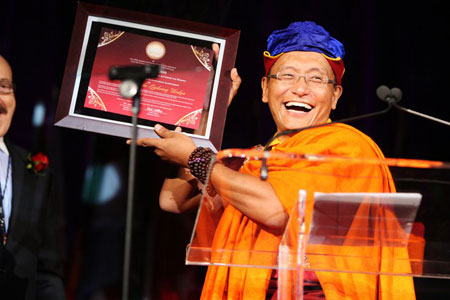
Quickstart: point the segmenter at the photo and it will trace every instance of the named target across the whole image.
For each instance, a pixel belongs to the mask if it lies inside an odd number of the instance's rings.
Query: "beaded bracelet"
[[[191,174],[200,180],[205,185],[207,177],[211,161],[213,160],[214,152],[210,148],[198,147],[189,155],[188,163],[189,169]]]

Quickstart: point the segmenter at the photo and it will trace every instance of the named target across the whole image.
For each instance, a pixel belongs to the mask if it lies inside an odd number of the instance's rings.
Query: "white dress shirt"
[[[0,186],[2,194],[4,193],[3,202],[2,202],[5,221],[5,231],[8,232],[8,226],[11,213],[12,203],[12,165],[8,166],[10,162],[9,157],[9,152],[4,142],[3,137],[0,137]],[[5,186],[6,177],[8,180],[6,183],[6,191]],[[9,168],[9,175],[6,174]]]

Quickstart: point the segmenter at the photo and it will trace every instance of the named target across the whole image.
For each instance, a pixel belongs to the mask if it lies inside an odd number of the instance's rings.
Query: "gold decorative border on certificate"
[[[113,42],[118,39],[118,38],[124,34],[124,31],[117,31],[111,30],[113,31],[105,31],[102,37],[100,39],[102,40],[98,43],[97,47],[100,47],[105,46]]]
[[[191,45],[192,50],[195,56],[204,67],[209,71],[213,70],[212,69],[212,67],[210,63],[211,61],[210,54],[207,52],[202,48],[201,48],[194,46]]]
[[[195,124],[202,112],[202,109],[198,109],[189,113],[178,120],[175,124],[177,126],[186,127],[189,125]]]
[[[105,105],[100,96],[96,93],[94,89],[92,89],[89,85],[87,94],[88,102],[89,104],[94,106],[96,109],[100,109],[104,111],[107,111],[107,109]]]

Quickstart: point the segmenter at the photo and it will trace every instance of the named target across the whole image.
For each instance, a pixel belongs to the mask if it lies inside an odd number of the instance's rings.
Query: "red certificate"
[[[147,79],[142,86],[141,95],[141,109],[138,118],[195,129],[198,129],[205,102],[209,97],[211,78],[214,74],[212,66],[213,53],[211,49],[169,41],[103,27],[100,36],[84,106],[90,108],[128,116],[132,115],[131,110],[132,100],[123,98],[118,91],[119,82],[108,80],[108,73],[112,62],[116,65],[160,64],[161,68],[160,75],[154,79]]]
[[[132,111],[133,99],[123,98],[119,92],[120,81],[109,81],[109,73],[113,67],[128,67],[148,65],[159,65],[159,75],[143,82],[140,94],[140,111],[136,123],[139,128],[138,137],[158,137],[153,128],[158,122],[173,131],[177,125],[181,127],[183,133],[189,135],[198,146],[220,149],[225,122],[230,88],[232,83],[229,75],[234,65],[239,37],[238,30],[159,16],[140,12],[102,6],[79,2],[55,119],[55,125],[64,127],[129,138],[132,131]],[[212,49],[213,44],[217,44],[219,49],[217,56]]]

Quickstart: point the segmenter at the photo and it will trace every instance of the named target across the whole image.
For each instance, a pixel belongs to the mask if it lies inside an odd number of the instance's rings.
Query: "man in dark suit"
[[[57,204],[53,192],[53,185],[52,174],[40,165],[35,165],[36,161],[24,150],[3,138],[9,129],[15,108],[15,103],[14,87],[11,68],[7,61],[0,55],[0,199],[0,262],[0,299],[46,299],[65,299],[58,243],[57,224]]]

